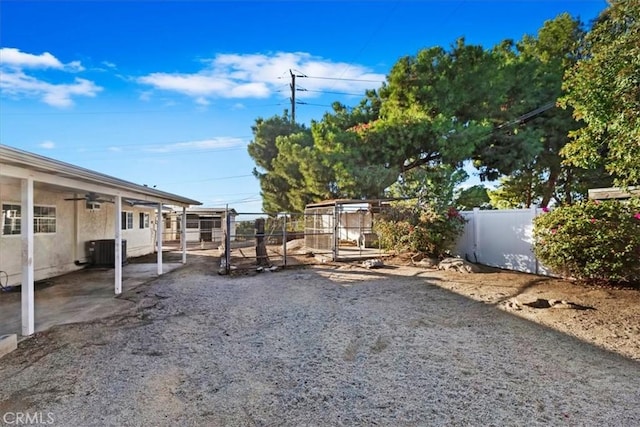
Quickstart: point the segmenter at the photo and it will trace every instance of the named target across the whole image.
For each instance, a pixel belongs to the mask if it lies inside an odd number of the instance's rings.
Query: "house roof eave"
[[[137,184],[98,172],[43,156],[0,144],[0,164],[4,164],[31,169],[48,174],[83,182],[99,184],[115,190],[123,190],[140,195],[142,201],[154,201],[181,206],[200,206],[201,202],[185,197],[163,191],[143,185]]]

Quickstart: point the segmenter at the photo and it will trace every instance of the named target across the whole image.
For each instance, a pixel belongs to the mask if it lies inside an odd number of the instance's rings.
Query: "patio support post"
[[[182,264],[186,264],[186,250],[187,246],[186,237],[186,220],[187,216],[186,211],[186,207],[183,206],[182,213],[181,226],[182,224],[180,231],[181,238],[182,254]]]
[[[34,184],[33,177],[29,177],[21,180],[21,219],[22,261],[21,295],[22,333],[23,336],[31,336],[35,331],[35,314],[34,291]]]
[[[157,209],[157,227],[156,225],[157,231],[156,235],[157,257],[157,275],[163,275],[162,260],[162,244],[163,226],[162,207],[162,203],[159,203]]]
[[[120,295],[122,292],[122,256],[123,258],[122,249],[122,200],[120,195],[115,195],[115,222],[114,226],[115,230],[114,267],[115,274],[114,283],[114,291],[116,295]]]

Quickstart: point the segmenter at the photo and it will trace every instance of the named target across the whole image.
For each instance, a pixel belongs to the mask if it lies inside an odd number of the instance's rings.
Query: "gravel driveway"
[[[201,262],[175,271],[128,294],[133,303],[129,311],[102,321],[58,327],[23,343],[19,350],[0,360],[0,415],[17,412],[50,414],[56,425],[83,426],[122,426],[201,425],[205,426],[446,425],[508,425],[629,426],[640,425],[640,363],[435,286],[432,280],[406,268],[371,270],[320,266],[240,277],[217,276],[214,269]]]

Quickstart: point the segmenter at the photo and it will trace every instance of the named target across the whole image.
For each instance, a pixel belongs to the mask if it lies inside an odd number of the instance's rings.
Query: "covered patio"
[[[131,307],[131,303],[121,294],[114,299],[113,285],[115,274],[114,268],[88,268],[74,272],[36,282],[34,286],[34,332],[41,332],[58,325],[96,320],[114,315]],[[0,336],[21,333],[21,291],[19,286],[8,288],[0,293]],[[155,263],[130,263],[122,267],[122,287],[127,290],[131,290],[159,276]],[[183,263],[163,263],[163,272],[167,273],[181,267]]]
[[[170,268],[162,260],[162,212],[165,207],[181,208],[184,222],[187,208],[201,203],[192,199],[134,183],[49,158],[0,144],[0,201],[2,205],[2,234],[0,238],[0,269],[8,276],[2,286],[19,288],[20,328],[15,328],[15,309],[2,308],[1,328],[29,336],[36,332],[36,318],[39,325],[47,324],[49,316],[41,302],[50,297],[55,299],[56,295],[44,288],[36,297],[37,284],[57,280],[59,276],[82,269],[88,264],[85,247],[89,241],[105,239],[113,243],[110,262],[114,269],[106,271],[103,279],[111,282],[110,290],[89,280],[86,269],[78,272],[85,279],[54,288],[74,299],[69,305],[51,305],[56,313],[49,313],[54,317],[68,315],[72,320],[78,311],[90,316],[90,311],[77,307],[85,304],[87,295],[120,295],[127,283],[127,274],[141,267],[124,265],[127,240],[124,235],[136,240],[139,255],[157,253],[156,263],[151,265],[155,275],[161,275]],[[180,238],[183,264],[186,263],[186,239],[183,229]],[[8,300],[14,300],[18,297],[9,292]],[[46,311],[36,313],[36,300],[38,296],[37,309]]]

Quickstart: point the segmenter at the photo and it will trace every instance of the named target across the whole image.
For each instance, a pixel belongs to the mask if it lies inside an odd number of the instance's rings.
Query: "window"
[[[56,233],[56,208],[49,206],[34,206],[34,233]]]
[[[129,229],[133,229],[133,212],[128,212],[125,211],[121,212],[121,229],[124,230]]]
[[[218,217],[214,217],[212,221],[212,225],[214,229],[221,229],[222,227],[222,219]]]
[[[2,235],[13,235],[21,233],[21,206],[13,204],[2,204]]]
[[[57,224],[56,215],[56,207],[50,206],[40,206],[36,205],[34,208],[34,233],[55,233]],[[2,235],[19,235],[21,232],[21,205],[17,204],[2,204]]]
[[[149,228],[149,214],[147,213],[139,213],[139,227],[140,229],[144,229]]]
[[[187,214],[187,219],[186,228],[189,229],[198,229],[199,227],[199,216],[195,214]]]

